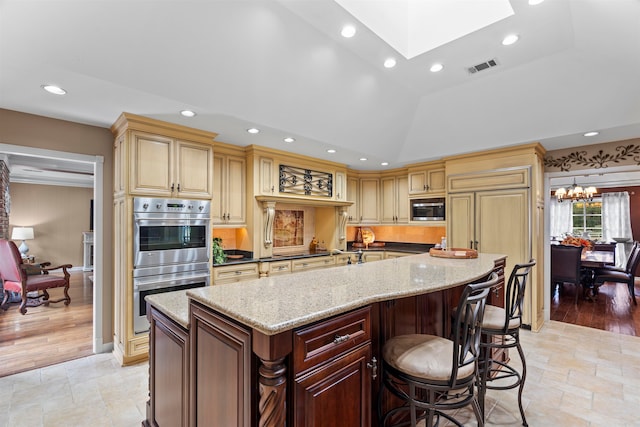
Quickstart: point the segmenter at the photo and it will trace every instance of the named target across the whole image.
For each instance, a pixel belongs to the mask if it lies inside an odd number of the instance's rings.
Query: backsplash
[[[367,226],[374,232],[376,241],[393,242],[418,243],[440,243],[442,237],[446,235],[446,227],[442,226],[403,226],[396,225],[392,226]],[[347,241],[354,241],[358,227],[354,226],[347,226]]]

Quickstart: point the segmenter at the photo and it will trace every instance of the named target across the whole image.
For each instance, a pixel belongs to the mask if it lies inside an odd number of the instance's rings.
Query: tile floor
[[[583,426],[640,426],[640,418],[637,407],[640,403],[640,337],[618,334],[559,322],[551,321],[538,333],[523,331],[521,338],[525,349],[528,367],[528,376],[524,394],[524,405],[530,427],[560,426],[564,427]],[[48,367],[0,378],[0,390],[4,390],[0,403],[0,426],[93,426],[139,427],[145,415],[145,403],[147,399],[148,367],[145,363],[121,369],[111,354],[100,354]],[[517,408],[516,391],[491,391],[487,394],[488,426],[521,426],[520,417]],[[459,419],[467,419],[469,414],[460,412]],[[473,419],[465,425],[473,426],[477,423]]]

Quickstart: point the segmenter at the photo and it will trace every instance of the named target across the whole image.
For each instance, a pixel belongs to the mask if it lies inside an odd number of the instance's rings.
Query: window
[[[597,240],[602,239],[602,203],[601,198],[594,198],[594,200],[589,202],[579,201],[581,202],[574,202],[572,206],[572,213],[573,229],[574,235],[581,235],[586,231],[592,240]]]

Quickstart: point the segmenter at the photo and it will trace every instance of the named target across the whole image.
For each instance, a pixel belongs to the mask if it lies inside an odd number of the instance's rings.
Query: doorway
[[[52,150],[6,144],[0,144],[0,154],[31,157],[35,159],[43,159],[69,163],[83,164],[92,168],[94,177],[93,194],[94,205],[93,212],[94,237],[93,252],[93,302],[92,306],[93,314],[92,348],[94,353],[112,351],[113,345],[111,338],[106,344],[103,334],[103,326],[105,322],[105,314],[102,304],[104,297],[104,257],[102,245],[104,238],[104,221],[103,217],[104,201],[104,158],[100,156],[63,152]]]

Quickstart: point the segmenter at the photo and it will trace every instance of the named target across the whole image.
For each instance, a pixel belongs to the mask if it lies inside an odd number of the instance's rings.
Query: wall
[[[113,198],[113,137],[109,129],[27,114],[0,108],[0,143],[96,156],[97,155],[104,157],[103,209],[102,213],[104,234],[103,242],[96,242],[102,248],[104,267],[102,276],[103,294],[96,297],[102,301],[103,323],[102,337],[105,343],[111,342],[113,335]]]
[[[89,231],[90,202],[93,197],[93,188],[66,187],[16,183],[12,183],[10,187],[12,208],[9,218],[11,230],[16,226],[28,226],[34,228],[34,239],[26,242],[29,248],[29,255],[35,256],[37,261],[49,261],[54,266],[65,264],[71,264],[75,267],[83,267],[83,254],[82,231]],[[21,241],[14,242],[19,246]]]

